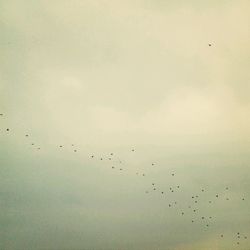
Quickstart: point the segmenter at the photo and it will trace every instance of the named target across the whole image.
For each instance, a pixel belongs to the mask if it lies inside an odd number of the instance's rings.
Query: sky
[[[36,0],[0,0],[0,121],[0,249],[9,250],[199,250],[250,249],[250,85],[250,15],[250,2],[242,0],[201,1],[143,0],[69,0]],[[201,216],[212,217],[208,228],[204,227]],[[187,206],[197,207],[198,212],[195,216]],[[199,195],[197,206],[192,199],[193,195]],[[236,233],[240,232],[241,238],[237,239]],[[153,190],[152,183],[158,188]]]

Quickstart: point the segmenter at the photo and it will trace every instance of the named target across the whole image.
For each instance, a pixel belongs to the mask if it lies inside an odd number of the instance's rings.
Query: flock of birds
[[[177,209],[176,208],[180,201],[174,200],[166,205],[170,209],[176,209],[177,214],[178,212],[180,216],[185,216],[187,213],[191,218],[189,223],[193,224],[202,222],[203,227],[208,228],[214,223],[214,219],[211,215],[205,216],[200,214],[199,211],[201,211],[198,206],[200,203],[210,205],[220,199],[224,199],[224,201],[230,201],[229,196],[227,193],[229,190],[229,186],[224,187],[225,193],[222,194],[216,193],[213,195],[214,199],[209,199],[201,202],[202,195],[208,191],[204,188],[200,188],[199,193],[189,195],[189,204],[181,210]],[[152,182],[149,186],[147,190],[145,190],[145,194],[148,195],[151,193],[158,193],[162,196],[168,196],[179,191],[183,188],[179,185],[171,186],[168,191],[162,190],[156,182]],[[91,160],[96,160],[102,162],[106,161],[111,163],[110,164],[111,169],[121,171],[125,170],[123,165],[123,161],[120,160],[120,158],[116,158],[118,164],[114,164],[113,159],[115,158],[115,154],[112,151],[109,155],[100,157],[95,155],[91,155],[89,156]],[[247,240],[247,235],[236,231],[233,237],[236,245],[240,245],[242,241]],[[37,150],[42,150],[41,146],[37,146],[34,142],[29,143]],[[228,236],[224,233],[219,233],[218,238],[222,239]],[[135,172],[134,174],[144,177],[147,175],[143,172]],[[78,151],[74,144],[71,144],[74,153],[77,153]],[[10,133],[12,132],[10,128],[5,128],[5,133]],[[174,172],[170,173],[170,177],[175,178],[176,174]],[[150,163],[153,168],[158,165],[154,162]],[[31,137],[30,134],[24,134],[24,137],[29,138]],[[136,149],[132,148],[130,153],[136,153]],[[246,198],[242,197],[240,199],[243,203]],[[59,148],[63,148],[65,145],[58,145]],[[4,117],[4,113],[0,113],[0,117]]]

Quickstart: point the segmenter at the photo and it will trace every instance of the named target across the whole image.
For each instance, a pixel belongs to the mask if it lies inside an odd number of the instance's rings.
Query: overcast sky
[[[1,218],[0,229],[0,248],[6,250],[40,249],[53,250],[208,250],[248,249],[250,245],[250,72],[250,2],[242,0],[199,1],[145,0],[52,0],[0,0],[0,114],[0,178]],[[190,204],[194,207],[191,195],[199,195],[198,214],[194,215],[187,209]],[[212,217],[209,228],[205,228],[201,216]],[[237,232],[249,237],[237,245]],[[181,188],[172,195],[169,188],[177,186]],[[178,204],[170,210],[168,205],[175,200]],[[157,183],[157,192],[152,190],[152,182]],[[208,200],[213,200],[213,205],[209,205]],[[113,153],[112,160],[107,159]],[[216,193],[220,198],[216,200]]]

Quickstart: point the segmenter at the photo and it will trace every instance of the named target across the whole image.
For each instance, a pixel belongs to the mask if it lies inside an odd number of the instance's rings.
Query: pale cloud
[[[2,41],[0,45],[1,58],[0,77],[0,113],[5,113],[1,120],[0,136],[1,141],[0,158],[2,168],[1,187],[4,204],[3,223],[0,228],[4,233],[0,248],[7,249],[129,249],[158,250],[234,249],[236,243],[228,236],[222,241],[217,238],[223,229],[230,236],[236,228],[249,234],[249,201],[244,207],[238,202],[232,202],[229,207],[222,201],[217,208],[209,209],[203,203],[202,212],[215,214],[217,224],[208,231],[201,231],[199,225],[191,227],[173,211],[166,212],[166,203],[158,196],[142,196],[152,180],[157,180],[163,190],[177,184],[168,176],[170,171],[177,171],[178,181],[184,186],[186,192],[193,192],[202,185],[212,189],[206,198],[212,197],[214,191],[223,192],[225,185],[231,185],[230,196],[236,200],[243,194],[249,197],[249,165],[250,131],[249,72],[250,56],[249,1],[212,1],[112,0],[85,0],[25,1],[7,0],[0,3]],[[117,154],[115,165],[122,159],[127,172],[123,175],[109,169],[108,161],[90,161],[89,156],[94,153],[97,157],[105,156],[111,152]],[[40,153],[32,151],[23,136],[26,132],[42,149]],[[134,175],[134,171],[147,172],[144,181]],[[177,197],[180,202],[187,203],[189,198],[183,193]],[[9,136],[3,133],[8,126],[13,131]],[[79,148],[77,154],[72,151],[72,142]],[[59,144],[65,145],[63,153],[57,149]],[[157,168],[151,168],[151,162],[157,162]],[[131,154],[132,147],[136,147],[136,154]],[[248,247],[248,241],[241,247]]]

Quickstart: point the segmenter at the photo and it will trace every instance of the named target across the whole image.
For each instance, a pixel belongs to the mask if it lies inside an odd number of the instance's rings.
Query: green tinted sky
[[[0,119],[0,195],[1,199],[0,248],[5,250],[32,249],[92,249],[155,250],[246,249],[250,247],[250,241],[241,239],[239,247],[236,243],[235,233],[239,231],[250,238],[250,153],[250,68],[250,5],[249,1],[208,1],[98,0],[22,1],[0,0],[0,113],[4,114]],[[151,182],[156,182],[160,189],[169,193],[169,186],[181,185],[180,192],[162,197],[159,192],[151,192]],[[188,204],[193,204],[190,197],[198,192],[201,196],[199,202],[199,214],[195,217],[187,210]],[[111,163],[118,167],[121,159],[123,171],[113,170],[107,157],[112,151],[115,156]],[[214,217],[210,227],[206,229],[200,219],[202,215]],[[207,205],[209,200],[214,200],[217,193],[221,196],[212,206]],[[171,210],[167,204],[178,200],[178,205]],[[90,159],[91,153],[99,158],[106,157],[104,161]],[[197,220],[193,226],[190,222],[193,217]],[[72,142],[78,151],[73,153]],[[205,194],[200,194],[202,188],[206,189]],[[219,237],[222,232],[225,236],[223,240]],[[179,214],[185,210],[185,217]],[[27,132],[30,136],[25,138]]]

